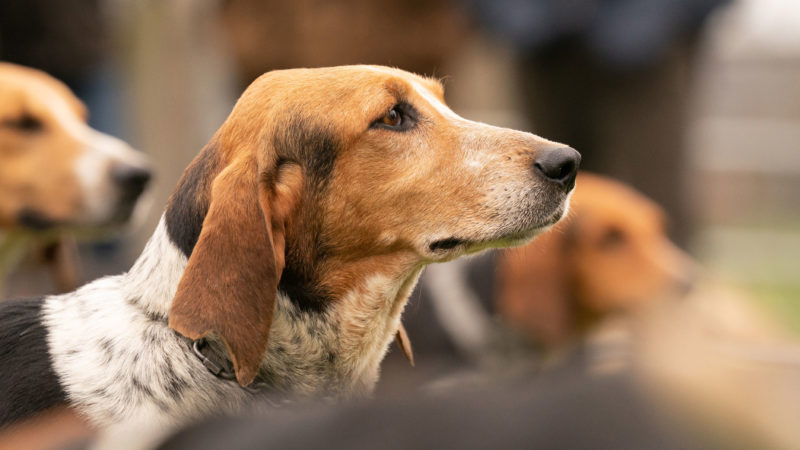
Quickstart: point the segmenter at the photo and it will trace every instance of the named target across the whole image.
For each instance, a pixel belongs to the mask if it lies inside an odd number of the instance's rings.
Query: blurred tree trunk
[[[232,67],[227,58],[217,20],[218,1],[210,0],[157,0],[135,1],[131,0],[118,3],[115,13],[121,59],[120,64],[129,107],[129,133],[133,144],[151,157],[156,175],[150,194],[152,203],[128,250],[131,255],[137,255],[157,224],[171,192],[185,168],[218,128],[230,111],[237,95]]]

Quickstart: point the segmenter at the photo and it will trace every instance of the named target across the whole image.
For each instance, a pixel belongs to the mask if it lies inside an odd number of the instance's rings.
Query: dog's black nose
[[[545,149],[540,151],[534,163],[535,172],[536,171],[547,179],[564,187],[565,191],[569,192],[574,186],[577,173],[581,158],[581,154],[571,147],[559,147],[557,148]]]
[[[125,164],[118,164],[111,168],[111,177],[125,195],[135,198],[142,193],[147,184],[150,180],[152,175],[150,170],[142,167]]]

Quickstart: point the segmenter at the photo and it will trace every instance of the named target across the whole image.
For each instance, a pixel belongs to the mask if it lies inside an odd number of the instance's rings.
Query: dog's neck
[[[344,294],[333,300],[328,308],[321,311],[306,311],[282,293],[277,296],[274,316],[267,350],[261,370],[261,378],[267,380],[275,389],[295,394],[319,394],[325,392],[344,396],[369,394],[377,381],[380,363],[399,326],[402,311],[421,271],[421,266],[402,269],[402,273],[366,273]],[[125,295],[129,302],[136,305],[149,317],[166,322],[171,304],[188,261],[186,255],[170,240],[163,217],[139,258],[124,278]]]
[[[187,257],[170,241],[163,215],[154,232],[141,254],[132,267],[124,276],[125,280],[123,287],[127,299],[139,307],[150,317],[164,320],[168,318],[169,309],[188,261]]]

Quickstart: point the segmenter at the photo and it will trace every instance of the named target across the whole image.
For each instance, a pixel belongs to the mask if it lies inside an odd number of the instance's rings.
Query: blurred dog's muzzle
[[[149,169],[142,167],[123,164],[118,164],[111,169],[111,177],[114,183],[118,193],[117,202],[111,221],[117,223],[127,221],[131,216],[139,198],[146,188],[153,175]]]

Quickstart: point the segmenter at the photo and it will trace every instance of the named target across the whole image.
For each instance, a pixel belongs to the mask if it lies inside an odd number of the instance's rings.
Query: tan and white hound
[[[128,219],[150,176],[146,158],[120,140],[94,130],[86,124],[87,112],[85,107],[64,84],[40,71],[7,63],[0,63],[0,296],[3,281],[20,257],[34,243],[57,238],[65,228],[87,228],[117,224]]]
[[[579,186],[572,197],[570,217],[534,243],[499,253],[497,265],[496,300],[499,313],[511,325],[549,350],[568,344],[604,319],[614,314],[632,313],[646,304],[667,298],[680,298],[688,292],[697,274],[697,263],[669,240],[666,230],[666,216],[658,205],[630,187],[607,177],[581,172],[578,177]]]
[[[137,423],[171,423],[188,417],[236,408],[253,395],[293,396],[326,395],[337,397],[369,394],[377,381],[381,360],[398,330],[408,295],[425,265],[493,247],[523,244],[557,222],[566,212],[580,157],[575,150],[533,135],[464,120],[444,105],[441,83],[396,69],[371,65],[269,72],[258,79],[242,95],[227,120],[184,173],[156,231],[131,271],[95,281],[70,294],[0,306],[0,339],[17,349],[0,362],[0,419],[11,421],[40,408],[67,402],[99,427]],[[14,332],[23,325],[32,331],[22,338]],[[23,377],[35,369],[40,376]]]

